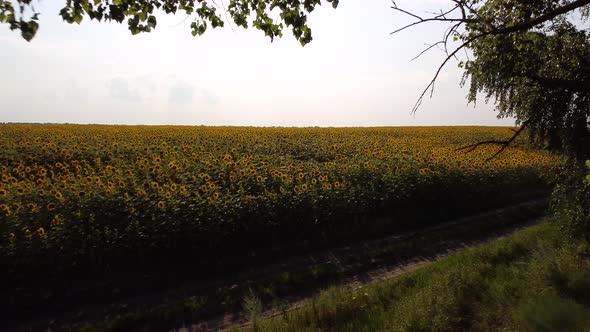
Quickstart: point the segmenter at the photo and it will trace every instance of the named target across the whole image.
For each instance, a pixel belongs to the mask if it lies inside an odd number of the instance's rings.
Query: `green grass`
[[[255,323],[245,329],[257,331],[494,331],[502,330],[515,331],[586,331],[590,325],[590,262],[588,247],[580,243],[564,242],[558,228],[550,223],[545,223],[517,232],[510,236],[444,259],[434,264],[389,280],[354,290],[346,287],[334,287],[322,292],[303,307],[266,320],[255,317]]]
[[[287,307],[284,298],[290,294],[301,292],[312,294],[332,285],[342,284],[347,274],[360,273],[392,264],[402,263],[416,257],[430,257],[447,249],[456,247],[463,243],[477,242],[497,231],[507,231],[519,223],[536,218],[543,214],[544,204],[540,202],[537,204],[525,205],[476,218],[467,223],[423,233],[404,240],[394,241],[378,241],[365,244],[362,251],[346,250],[346,254],[336,253],[338,264],[333,261],[307,266],[300,266],[301,270],[290,270],[276,271],[261,279],[248,280],[229,287],[222,287],[198,294],[175,303],[161,303],[155,306],[140,308],[123,313],[112,313],[105,321],[92,323],[85,326],[89,331],[102,331],[107,330],[120,331],[155,329],[182,325],[181,322],[200,322],[227,312],[237,312],[248,307],[243,303],[253,303],[249,299],[256,299],[261,301],[265,308],[276,303],[275,308]]]

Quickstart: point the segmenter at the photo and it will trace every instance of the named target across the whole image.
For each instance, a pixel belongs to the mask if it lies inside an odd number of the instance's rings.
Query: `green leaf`
[[[590,160],[588,160],[586,161],[586,165],[590,170]]]
[[[30,41],[35,35],[37,31],[39,26],[37,22],[34,21],[26,22],[21,21],[21,34],[23,38],[27,41]]]
[[[73,17],[73,21],[78,24],[80,24],[82,22],[83,18],[84,17],[80,14],[78,14]]]
[[[191,32],[191,33],[193,37],[197,36],[198,32],[197,31],[197,26],[196,22],[192,22],[190,26],[192,31]]]
[[[151,15],[152,16],[149,16],[147,23],[149,27],[154,28],[156,27],[157,22],[156,17]]]

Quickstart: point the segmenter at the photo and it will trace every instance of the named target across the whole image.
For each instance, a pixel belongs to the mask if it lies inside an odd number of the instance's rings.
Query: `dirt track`
[[[167,310],[196,296],[209,294],[216,289],[233,289],[240,286],[267,282],[269,277],[283,273],[305,272],[314,269],[327,267],[337,273],[326,283],[312,281],[301,285],[280,296],[283,311],[277,311],[268,303],[263,303],[262,317],[269,317],[285,311],[295,310],[322,289],[331,285],[346,285],[353,288],[380,281],[431,263],[463,248],[473,246],[505,235],[515,230],[535,223],[547,204],[547,198],[530,200],[526,202],[418,230],[297,257],[292,257],[267,266],[255,268],[222,278],[205,282],[183,284],[171,289],[131,298],[109,305],[90,305],[73,312],[68,312],[49,318],[45,318],[16,327],[13,330],[35,330],[51,328],[51,331],[66,330],[72,327],[76,329],[84,324],[94,325],[108,317],[116,317],[131,313]],[[211,331],[226,330],[231,327],[244,326],[248,324],[246,312],[240,309],[222,312],[209,311],[204,319],[188,320],[182,319],[166,326],[158,325],[156,330]],[[402,244],[411,243],[421,245],[418,256]],[[149,315],[145,320],[150,321]]]
[[[460,250],[478,245],[488,241],[500,238],[518,229],[530,226],[536,223],[540,220],[534,217],[523,222],[505,225],[500,225],[490,232],[483,234],[479,237],[468,239],[450,239],[444,243],[439,243],[437,252],[433,254],[416,256],[399,261],[384,262],[376,264],[374,268],[368,267],[359,261],[367,257],[378,248],[387,247],[388,244],[408,240],[431,233],[444,230],[448,230],[468,224],[476,224],[502,214],[517,214],[521,217],[530,210],[543,209],[547,204],[547,199],[538,199],[438,225],[417,231],[409,232],[345,247],[334,249],[311,255],[290,260],[260,271],[264,273],[286,269],[291,271],[314,265],[329,264],[336,264],[344,277],[337,284],[357,289],[369,284],[388,279],[400,274],[412,271],[450,255]],[[176,328],[180,331],[225,331],[234,327],[244,327],[248,325],[247,317],[244,312],[238,313],[233,312],[223,315],[207,321]],[[298,308],[304,305],[315,293],[304,290],[290,294],[286,299],[288,309],[278,310],[269,306],[261,314],[261,318],[269,318]]]

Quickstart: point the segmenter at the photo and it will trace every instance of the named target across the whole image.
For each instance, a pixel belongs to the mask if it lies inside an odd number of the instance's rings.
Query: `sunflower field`
[[[338,242],[431,224],[513,202],[522,198],[520,194],[547,189],[543,174],[557,165],[558,161],[548,153],[530,149],[521,141],[489,162],[484,161],[498,150],[498,146],[483,146],[469,153],[456,148],[482,140],[507,138],[513,133],[507,128],[479,127],[322,128],[251,128],[227,127],[59,125],[5,125],[0,126],[0,262],[8,271],[23,273],[38,271],[101,270],[137,264],[165,262],[216,264],[225,258],[290,247],[294,248]]]

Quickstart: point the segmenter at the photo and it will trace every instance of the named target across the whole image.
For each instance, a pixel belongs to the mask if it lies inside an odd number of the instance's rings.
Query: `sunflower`
[[[9,206],[5,204],[1,204],[0,207],[0,211],[1,211],[7,216],[9,216],[11,213],[10,207]]]
[[[158,201],[157,206],[159,209],[163,209],[165,207],[165,203],[162,201]]]
[[[50,211],[51,211],[55,210],[56,206],[54,203],[50,203],[47,205],[47,209]]]
[[[37,232],[38,236],[42,237],[46,235],[46,234],[45,230],[41,227],[42,228],[37,229]]]
[[[6,189],[2,188],[0,188],[0,197],[4,197],[8,195],[8,191]]]

